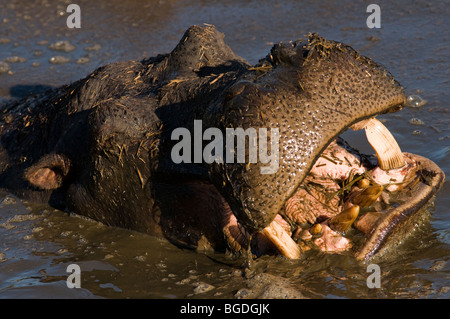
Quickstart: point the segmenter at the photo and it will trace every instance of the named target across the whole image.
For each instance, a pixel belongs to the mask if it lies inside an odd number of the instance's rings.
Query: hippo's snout
[[[240,222],[252,232],[267,227],[302,182],[314,163],[329,143],[350,126],[364,119],[383,113],[400,110],[406,99],[402,88],[388,72],[370,59],[363,56],[350,47],[341,43],[327,40],[314,34],[309,36],[308,40],[276,45],[269,55],[240,80],[230,88],[221,113],[215,108],[220,117],[216,120],[223,129],[231,127],[254,128],[276,128],[280,130],[279,169],[275,174],[267,175],[260,174],[261,163],[255,165],[217,164],[212,170],[212,175],[230,203]]]
[[[373,117],[379,114],[400,111],[406,101],[403,89],[390,73],[370,59],[344,44],[327,40],[313,33],[308,40],[276,45],[268,56],[230,88],[218,121],[223,129],[234,127],[252,128],[265,127],[279,129],[279,169],[275,174],[264,175],[260,173],[261,164],[213,163],[210,174],[231,207],[239,222],[251,233],[256,233],[268,239],[284,255],[290,258],[299,258],[302,249],[290,238],[304,229],[325,219],[324,232],[321,238],[315,241],[315,245],[326,251],[349,250],[352,246],[351,241],[341,235],[358,219],[358,228],[368,236],[364,245],[355,248],[359,259],[363,259],[373,255],[406,223],[423,204],[418,198],[430,198],[441,187],[444,176],[442,171],[430,161],[422,161],[413,155],[404,155],[389,130]],[[350,127],[355,130],[365,129],[367,137],[376,152],[376,159],[356,152],[356,156],[344,151],[336,162],[334,153],[324,155],[339,135]],[[375,217],[366,213],[383,198],[388,198],[387,192],[397,193],[398,189],[409,188],[418,192],[420,176],[427,170],[434,172],[429,189],[410,201],[410,206],[377,207],[389,217]],[[338,183],[352,185],[365,176],[372,178],[370,185],[358,190],[350,187],[337,187]],[[389,180],[378,180],[375,167],[382,170]],[[391,195],[399,202],[406,200],[401,196]],[[358,167],[348,159],[355,156]],[[395,190],[392,185],[403,185]],[[326,163],[318,160],[327,158]]]

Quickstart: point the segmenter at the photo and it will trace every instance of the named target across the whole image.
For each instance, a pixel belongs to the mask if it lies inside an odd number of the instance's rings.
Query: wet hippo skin
[[[333,252],[350,251],[359,259],[366,259],[396,246],[407,233],[412,221],[442,186],[444,174],[434,163],[423,157],[409,153],[396,153],[401,165],[383,166],[395,156],[379,154],[392,140],[378,140],[374,146],[378,156],[361,154],[337,137],[348,128],[365,129],[371,123],[381,130],[385,129],[374,117],[378,114],[400,111],[406,100],[401,86],[388,71],[345,44],[327,40],[316,34],[309,35],[306,39],[275,45],[267,56],[253,66],[237,55],[225,44],[223,35],[213,27],[190,27],[172,52],[140,61],[118,62],[101,67],[77,82],[8,104],[1,111],[0,185],[24,198],[63,208],[113,226],[128,228],[166,238],[178,245],[200,249],[228,250],[237,254],[250,251],[256,255],[279,252],[290,258],[297,258],[310,248]],[[178,128],[185,128],[194,135],[196,120],[202,120],[202,130],[217,128],[223,133],[228,128],[256,128],[277,129],[279,133],[279,152],[276,171],[268,174],[261,173],[268,163],[204,162],[175,163],[171,152],[177,143],[171,135]]]

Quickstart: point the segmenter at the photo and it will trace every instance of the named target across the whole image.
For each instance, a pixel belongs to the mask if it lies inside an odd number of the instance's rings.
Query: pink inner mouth
[[[352,247],[352,241],[346,232],[334,230],[329,221],[347,208],[357,205],[361,206],[361,214],[367,218],[360,218],[353,225],[356,230],[365,234],[369,233],[374,226],[375,220],[371,223],[371,214],[382,211],[390,202],[391,195],[400,190],[414,180],[417,166],[414,160],[405,155],[406,165],[400,169],[383,170],[378,167],[378,160],[376,156],[360,154],[357,150],[352,148],[342,139],[338,138],[327,147],[318,159],[303,182],[294,194],[285,204],[285,209],[278,214],[273,223],[277,223],[286,233],[294,239],[301,250],[318,249],[325,252],[340,252],[348,250]],[[237,250],[241,247],[245,247],[248,243],[249,235],[239,224],[230,210],[230,215],[226,216],[228,226],[223,227],[231,237],[231,242]],[[252,237],[252,245],[259,255],[277,251],[265,234],[261,232]],[[370,186],[381,190],[380,194],[375,194],[376,199],[365,195],[364,191]],[[315,224],[320,224],[320,232],[314,233],[313,229]]]

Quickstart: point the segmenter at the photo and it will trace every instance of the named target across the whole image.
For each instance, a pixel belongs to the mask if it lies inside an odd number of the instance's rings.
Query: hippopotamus
[[[361,261],[397,248],[417,221],[420,214],[443,184],[444,174],[437,165],[425,157],[401,151],[399,146],[377,115],[401,110],[406,100],[403,88],[386,69],[348,45],[326,39],[314,33],[296,41],[275,44],[267,55],[254,66],[234,53],[215,26],[190,26],[172,52],[138,61],[116,62],[100,67],[86,77],[73,83],[10,102],[0,109],[0,186],[30,202],[40,202],[114,226],[130,229],[167,239],[176,245],[201,250],[216,250],[254,258],[266,254],[280,254],[293,259],[301,258],[307,250],[315,249],[329,253],[350,253]],[[362,154],[339,136],[348,129],[364,130],[376,154]]]

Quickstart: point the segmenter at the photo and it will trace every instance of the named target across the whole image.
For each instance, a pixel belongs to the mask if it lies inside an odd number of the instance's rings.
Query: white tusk
[[[380,168],[384,170],[388,170],[403,167],[406,163],[402,152],[395,139],[390,132],[379,120],[373,118],[368,120],[365,124],[365,130],[367,138],[369,142],[374,149],[377,155],[379,163]]]

